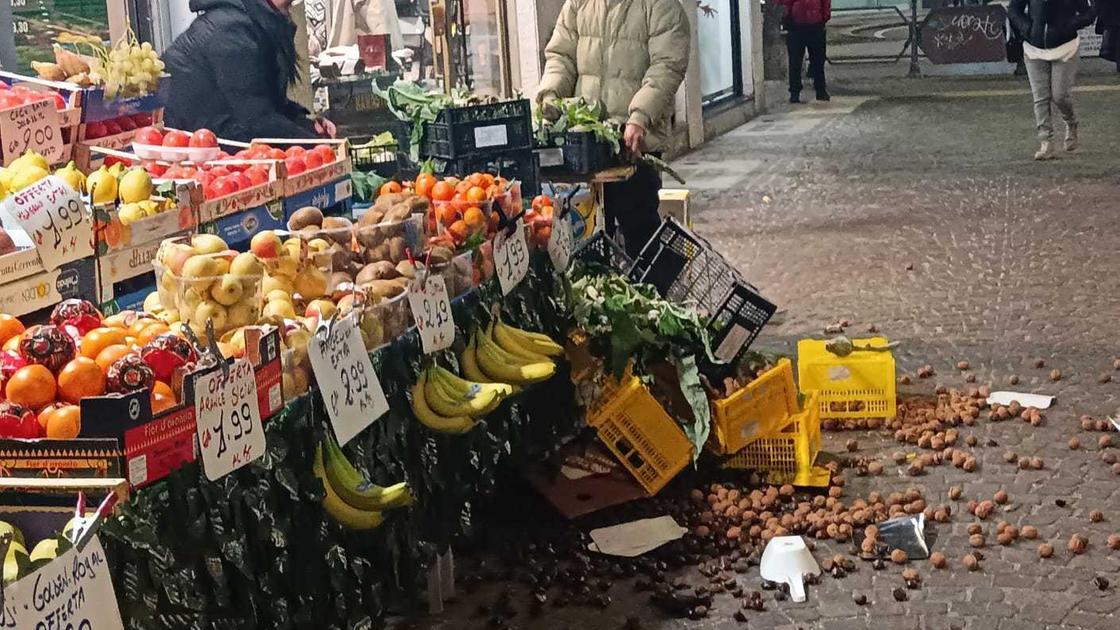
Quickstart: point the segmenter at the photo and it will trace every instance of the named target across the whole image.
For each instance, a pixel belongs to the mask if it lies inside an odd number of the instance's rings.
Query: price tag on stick
[[[0,111],[0,140],[3,146],[3,162],[6,167],[28,150],[32,150],[42,155],[49,164],[61,161],[63,156],[63,145],[58,115],[54,98],[52,97],[13,108]]]
[[[495,268],[503,295],[510,293],[526,275],[528,268],[529,257],[523,221],[518,218],[511,234],[504,230],[500,230],[495,238],[494,249]]]
[[[321,323],[308,348],[310,363],[339,443],[343,445],[388,411],[389,405],[365,347],[356,322],[356,315],[352,313],[346,317]]]
[[[49,176],[10,196],[4,202],[4,209],[27,233],[34,243],[43,266],[48,270],[53,270],[65,263],[93,255],[92,236],[92,225],[84,203],[76,192],[57,177]]]
[[[547,246],[547,250],[555,268],[562,271],[567,269],[570,263],[573,246],[573,239],[571,223],[566,214],[554,214],[552,228]]]
[[[204,471],[210,481],[216,480],[263,456],[265,451],[266,441],[259,410],[254,369],[247,359],[238,359],[229,365],[228,374],[219,369],[197,378],[194,386],[198,436]]]
[[[423,276],[410,283],[408,297],[414,320],[421,338],[421,343],[424,353],[429,354],[450,347],[454,341],[455,329],[445,279],[439,275],[429,275],[422,271]]]

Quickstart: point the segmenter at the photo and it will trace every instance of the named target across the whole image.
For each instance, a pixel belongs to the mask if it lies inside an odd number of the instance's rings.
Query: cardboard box
[[[3,477],[32,478],[52,477],[57,478],[105,478],[122,476],[119,441],[111,438],[77,438],[66,440],[42,439],[32,440],[0,439],[0,473]]]
[[[247,244],[254,234],[262,230],[277,229],[285,229],[286,225],[282,201],[278,199],[261,206],[249,208],[201,225],[199,231],[205,233],[218,234],[232,249],[248,249],[236,247],[239,245]]]
[[[119,283],[147,274],[151,274],[151,281],[142,284],[148,291],[155,290],[155,277],[152,262],[155,258],[162,240],[151,241],[97,257],[97,265],[98,287],[97,302],[101,303],[112,301],[119,296],[136,291],[118,291]]]
[[[119,97],[112,99],[107,99],[102,88],[88,88],[81,91],[82,122],[86,123],[110,120],[127,115],[162,112],[163,106],[163,99],[159,93],[130,97]]]
[[[93,258],[85,258],[66,263],[53,271],[44,270],[33,249],[0,256],[0,269],[11,268],[19,279],[0,285],[0,311],[17,317],[52,307],[60,301],[70,298],[82,298],[96,301],[97,287],[95,262]],[[34,265],[29,264],[27,251],[34,255]],[[0,277],[8,278],[1,270]],[[26,272],[37,267],[38,271]]]
[[[285,197],[283,203],[285,224],[295,212],[304,207],[313,206],[322,210],[326,210],[341,203],[347,206],[342,214],[348,214],[349,207],[352,203],[352,180],[348,174],[341,178],[306,191]],[[332,213],[335,217],[339,213]]]
[[[691,222],[689,206],[690,198],[690,191],[687,189],[672,189],[664,188],[659,191],[659,213],[662,218],[671,216],[683,225],[691,227]]]

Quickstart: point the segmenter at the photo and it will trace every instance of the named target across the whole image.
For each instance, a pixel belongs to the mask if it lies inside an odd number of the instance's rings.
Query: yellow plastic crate
[[[770,483],[788,483],[801,486],[827,486],[830,474],[826,468],[813,466],[821,447],[822,440],[820,431],[819,396],[817,392],[810,392],[805,409],[789,418],[788,422],[776,430],[760,437],[727,460],[724,465],[728,468],[749,469],[767,473]]]
[[[826,340],[805,339],[798,342],[798,381],[802,392],[817,390],[820,395],[820,417],[830,419],[859,418],[893,418],[896,413],[896,392],[895,361],[891,352],[855,352],[845,357],[839,357],[825,350]],[[881,337],[852,340],[857,345],[885,346],[889,341]]]
[[[791,416],[799,412],[797,387],[794,382],[792,365],[789,359],[781,359],[778,364],[730,396],[712,403],[713,428],[708,448],[723,456],[737,452],[763,435],[774,432],[786,423]]]
[[[681,428],[669,415],[639,379],[628,374],[620,386],[609,386],[589,412],[588,424],[597,429],[600,439],[651,496],[656,493],[692,461],[693,447]]]

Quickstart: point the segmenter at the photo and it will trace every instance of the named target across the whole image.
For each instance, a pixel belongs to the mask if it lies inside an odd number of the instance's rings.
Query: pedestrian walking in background
[[[1102,36],[1102,42],[1100,52],[1101,57],[1114,63],[1120,72],[1120,0],[1100,0],[1094,4],[1097,14],[1097,19],[1095,31]]]
[[[1066,125],[1065,151],[1075,151],[1079,144],[1078,123],[1073,106],[1072,91],[1076,78],[1080,41],[1077,31],[1093,23],[1094,11],[1088,0],[1011,0],[1009,13],[1011,24],[1023,41],[1023,53],[1032,93],[1037,131],[1040,147],[1033,157],[1037,160],[1048,160],[1054,157],[1054,134],[1051,105],[1057,109]]]
[[[545,51],[546,60],[536,99],[546,107],[550,100],[578,96],[590,103],[601,103],[610,119],[625,123],[623,141],[629,151],[637,156],[646,151],[657,156],[669,139],[676,93],[687,69],[690,47],[690,28],[688,18],[679,0],[566,0]],[[658,212],[661,174],[644,162],[639,162],[635,173],[629,180],[604,185],[604,209],[608,233],[613,237],[617,229],[621,230],[628,253],[635,257],[661,224]]]
[[[802,74],[806,52],[809,58],[809,73],[813,80],[817,101],[830,101],[825,77],[826,43],[826,25],[831,17],[831,0],[777,0],[777,3],[785,7],[784,21],[787,32],[787,46],[789,66],[789,90],[791,103],[801,103],[800,96],[802,88]]]

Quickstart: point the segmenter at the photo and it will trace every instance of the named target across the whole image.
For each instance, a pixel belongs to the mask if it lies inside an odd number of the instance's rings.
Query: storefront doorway
[[[697,30],[699,43],[700,81],[703,107],[708,107],[743,96],[742,43],[740,0],[710,0],[700,3],[697,15]]]

